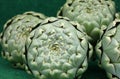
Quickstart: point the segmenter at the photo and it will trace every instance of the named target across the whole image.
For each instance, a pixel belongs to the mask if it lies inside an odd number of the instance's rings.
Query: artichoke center
[[[54,44],[50,46],[50,50],[55,51],[59,51],[59,45],[58,44]]]
[[[91,9],[87,7],[86,10],[87,13],[91,13],[93,11]]]

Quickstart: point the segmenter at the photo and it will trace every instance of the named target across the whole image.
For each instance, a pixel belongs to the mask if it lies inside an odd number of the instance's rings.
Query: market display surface
[[[113,0],[67,0],[65,3],[58,12],[56,17],[48,16],[45,15],[45,14],[32,11],[28,11],[22,14],[17,15],[12,18],[5,23],[0,38],[0,43],[2,47],[2,54],[1,52],[2,57],[11,63],[12,63],[13,67],[25,70],[27,73],[32,75],[37,79],[85,79],[82,77],[88,68],[89,62],[94,60],[98,62],[95,63],[101,68],[105,70],[106,74],[109,79],[120,79],[120,13],[116,12],[116,8],[115,4]],[[90,78],[85,77],[88,79]]]

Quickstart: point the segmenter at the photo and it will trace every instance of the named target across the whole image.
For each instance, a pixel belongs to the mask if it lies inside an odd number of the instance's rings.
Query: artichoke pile
[[[114,1],[110,0],[67,0],[65,4],[61,8],[58,12],[57,17],[49,17],[41,13],[34,12],[30,11],[16,16],[7,21],[5,25],[4,26],[3,31],[1,34],[0,42],[2,46],[2,57],[6,59],[12,63],[15,67],[23,68],[24,69],[29,73],[34,75],[36,79],[80,79],[85,71],[86,71],[88,66],[88,62],[92,58],[93,52],[96,54],[99,61],[99,66],[105,70],[107,74],[109,79],[120,79],[120,24],[120,15],[119,13],[115,13],[115,5]]]

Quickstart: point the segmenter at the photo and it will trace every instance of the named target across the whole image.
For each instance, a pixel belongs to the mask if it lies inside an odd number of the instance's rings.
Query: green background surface
[[[21,14],[27,11],[34,11],[43,13],[48,16],[56,16],[57,11],[58,11],[63,4],[64,4],[65,0],[0,0],[0,32],[2,31],[3,27],[3,26],[7,20],[14,16],[18,14]],[[24,70],[18,69],[12,67],[11,63],[10,63],[2,58],[1,59],[1,54],[0,57],[0,79],[35,79],[32,75],[28,75]],[[88,69],[84,74],[82,78],[83,79],[107,79],[106,75],[104,71],[105,70],[100,69],[94,62],[89,62],[89,66]],[[116,7],[118,13],[120,10],[120,0],[114,0],[116,4]],[[1,51],[1,46],[0,49]]]

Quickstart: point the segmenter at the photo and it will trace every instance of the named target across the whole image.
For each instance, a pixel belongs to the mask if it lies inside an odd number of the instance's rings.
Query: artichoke
[[[27,72],[31,72],[36,78],[41,79],[80,79],[80,78],[87,68],[88,62],[87,64],[88,56],[88,52],[92,52],[91,47],[87,40],[86,39],[86,34],[81,31],[83,30],[79,31],[75,28],[80,26],[78,23],[69,21],[67,18],[63,18],[61,17],[57,18],[53,17],[49,17],[42,22],[38,28],[31,32],[26,42],[26,46],[25,46],[27,51],[26,52],[26,60],[27,68],[30,70]]]
[[[109,29],[108,27],[106,31],[104,31],[104,35],[102,35],[101,39],[98,44],[97,43],[96,50],[97,56],[98,56],[100,61],[101,67],[105,69],[109,78],[112,79],[120,79],[120,14],[117,13],[116,15],[116,19],[110,24]]]
[[[3,50],[2,49],[2,54],[3,58],[7,59],[8,60],[14,64],[14,66],[23,68],[24,66],[23,61],[24,61],[22,57],[25,52],[25,43],[26,39],[29,35],[30,32],[38,26],[39,26],[39,25],[43,19],[47,18],[46,17],[45,15],[30,11],[28,12],[26,12],[23,14],[18,15],[7,21],[8,22],[4,25],[3,32],[1,35],[1,43]]]
[[[104,28],[105,30],[106,28],[113,20],[115,12],[115,5],[113,1],[111,0],[67,0],[63,7],[59,10],[57,15],[60,16],[64,16],[69,18],[74,21],[76,21],[85,26],[83,28],[86,33],[91,37],[90,42],[91,42],[95,43],[100,37],[100,36],[103,32]]]

